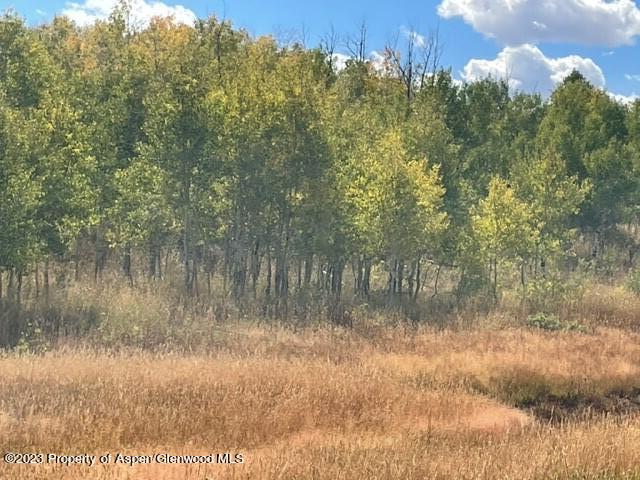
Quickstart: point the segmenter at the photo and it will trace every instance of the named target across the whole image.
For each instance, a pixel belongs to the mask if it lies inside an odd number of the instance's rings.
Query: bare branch
[[[415,28],[403,29],[406,38],[402,49],[398,49],[398,33],[393,42],[388,44],[386,51],[397,76],[403,83],[408,104],[408,114],[410,111],[412,102],[417,92],[426,86],[427,82],[434,80],[439,65],[442,49],[439,38],[439,30],[437,29],[426,37],[418,33]]]
[[[329,66],[333,71],[334,67],[334,56],[339,37],[338,36],[333,25],[331,25],[329,31],[321,38],[320,43],[320,49],[324,54],[328,58]]]
[[[358,33],[357,36],[348,36],[345,42],[345,47],[349,53],[351,57],[360,62],[366,61],[367,39],[367,29],[366,24],[363,20]]]

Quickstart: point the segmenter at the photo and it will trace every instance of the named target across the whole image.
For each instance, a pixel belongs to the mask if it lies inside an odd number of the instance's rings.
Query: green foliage
[[[556,315],[541,313],[536,313],[538,314],[531,315],[527,318],[526,325],[530,327],[550,331],[575,331],[581,333],[586,333],[586,328],[578,322],[576,321],[569,322],[560,320]]]
[[[560,320],[556,315],[548,315],[544,313],[539,313],[534,315],[530,315],[527,319],[526,324],[531,327],[537,328],[550,331],[558,331],[563,329],[563,324]]]
[[[143,159],[137,159],[128,168],[117,171],[114,180],[114,184],[117,195],[115,201],[108,214],[112,228],[108,233],[107,238],[113,246],[123,246],[129,243],[136,245],[145,245],[166,235],[172,231],[172,216],[168,203],[168,195],[166,191],[167,179],[166,173],[158,167],[147,162]]]
[[[559,156],[551,151],[544,150],[542,154],[527,161],[520,162],[518,166],[514,168],[513,176],[519,197],[530,206],[534,228],[540,232],[539,242],[544,250],[552,252],[561,244],[572,237],[573,231],[568,227],[571,223],[572,218],[580,212],[580,208],[591,189],[590,181],[579,183],[577,177],[568,175],[565,163]]]
[[[569,274],[555,271],[531,279],[527,286],[527,302],[530,307],[536,309],[557,310],[572,301],[579,301],[582,297],[584,293],[584,277],[578,273]]]
[[[34,167],[29,164],[29,133],[31,125],[19,112],[4,105],[0,96],[0,144],[3,152],[0,156],[0,270],[14,268],[22,271],[37,257],[41,246],[41,240],[38,235],[39,227],[36,216],[43,196],[42,184],[39,180],[34,181]]]
[[[629,290],[637,295],[640,295],[640,269],[636,268],[629,273],[626,281],[626,285]]]
[[[36,319],[27,321],[22,330],[17,344],[15,347],[15,352],[22,354],[45,354],[51,347],[51,342],[50,337],[46,335],[40,319]]]
[[[622,219],[627,197],[633,188],[633,180],[623,173],[629,171],[631,166],[622,146],[627,141],[628,133],[624,108],[613,100],[604,92],[591,85],[578,73],[567,78],[553,94],[550,107],[541,124],[537,143],[543,151],[551,151],[565,162],[568,175],[576,177],[578,181],[588,180],[592,186],[589,192],[588,201],[581,213],[580,223],[586,228],[597,229],[607,229]]]
[[[255,297],[286,296],[291,284],[302,290],[340,295],[349,266],[355,277],[354,293],[368,297],[371,287],[416,299],[428,279],[424,267],[448,268],[447,288],[465,296],[491,289],[496,301],[502,288],[515,288],[530,305],[559,304],[572,289],[568,266],[585,261],[590,247],[601,273],[604,260],[611,257],[613,274],[624,254],[630,269],[640,245],[636,231],[640,217],[640,106],[623,107],[576,73],[569,76],[546,103],[539,95],[510,94],[507,82],[487,79],[458,86],[449,71],[427,72],[414,86],[392,62],[390,50],[381,71],[363,58],[349,60],[344,71],[333,70],[326,49],[307,49],[300,45],[281,46],[271,37],[255,38],[212,16],[189,27],[158,17],[144,30],[129,26],[127,8],[121,4],[107,20],[82,29],[63,17],[33,29],[12,14],[0,17],[0,270],[20,278],[51,259],[94,264],[96,282],[110,252],[123,255],[122,264],[131,284],[133,266],[148,265],[149,277],[161,277],[161,259],[180,259],[186,293],[196,293],[206,271],[208,288],[218,283],[241,298],[249,289]]]
[[[497,301],[498,293],[498,272],[502,264],[506,262],[517,262],[521,264],[532,255],[539,240],[540,232],[536,227],[533,221],[533,212],[531,207],[518,198],[509,182],[495,176],[490,182],[488,195],[473,210],[471,218],[471,238],[467,245],[467,254],[477,269],[477,264],[488,264],[492,285],[493,296]]]
[[[447,224],[447,216],[441,209],[444,191],[440,185],[438,168],[427,168],[424,161],[408,160],[398,132],[390,132],[373,145],[364,147],[361,159],[350,173],[352,177],[348,179],[345,196],[348,207],[352,214],[352,223],[354,227],[354,237],[369,245],[368,253],[373,256],[400,258],[412,258],[438,242],[437,236],[443,232]]]

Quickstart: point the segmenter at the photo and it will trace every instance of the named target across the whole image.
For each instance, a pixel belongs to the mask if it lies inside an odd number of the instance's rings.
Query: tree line
[[[502,284],[515,278],[523,293],[539,279],[572,269],[581,261],[598,261],[607,244],[624,253],[620,268],[632,268],[638,244],[635,234],[639,212],[640,104],[623,105],[573,71],[546,100],[538,94],[512,93],[504,80],[488,79],[463,84],[455,81],[450,70],[440,68],[437,38],[426,40],[412,36],[385,50],[382,62],[368,59],[365,27],[347,43],[352,54],[343,69],[336,66],[336,36],[329,36],[315,49],[296,43],[283,44],[268,36],[256,38],[213,16],[188,26],[157,18],[145,29],[130,28],[126,6],[120,5],[107,20],[82,29],[63,16],[33,28],[12,12],[0,17],[0,293],[18,295],[24,278],[34,278],[37,291],[48,291],[50,264],[89,262],[98,282],[109,258],[117,257],[125,280],[133,285],[138,277],[163,279],[168,257],[179,259],[185,292],[194,296],[218,287],[238,298],[286,298],[293,291],[316,291],[337,299],[346,287],[352,295],[368,298],[376,288],[389,299],[417,299],[424,286],[426,268],[451,270],[459,296],[484,292],[498,298]]]

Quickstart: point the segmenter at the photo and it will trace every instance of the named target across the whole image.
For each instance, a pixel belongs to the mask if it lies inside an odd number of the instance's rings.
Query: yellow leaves
[[[533,248],[539,237],[539,231],[532,226],[534,218],[530,207],[518,198],[508,182],[501,178],[495,176],[490,183],[488,196],[480,202],[475,212],[472,216],[472,225],[474,233],[479,240],[483,249],[495,256],[513,257],[517,255],[525,255]]]
[[[207,100],[210,105],[223,105],[227,103],[227,97],[225,93],[222,89],[212,89],[207,96]]]
[[[393,251],[397,254],[411,256],[437,243],[437,236],[447,228],[447,215],[442,210],[442,199],[444,192],[437,167],[427,168],[426,162],[409,158],[400,130],[392,129],[383,133],[381,137],[371,143],[361,140],[351,154],[345,176],[345,197],[351,220],[359,237],[369,243],[369,248],[379,253]]]

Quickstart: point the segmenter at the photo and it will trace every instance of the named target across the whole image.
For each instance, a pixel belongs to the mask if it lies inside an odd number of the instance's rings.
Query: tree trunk
[[[520,277],[522,289],[522,298],[523,304],[526,300],[526,285],[525,270],[526,266],[524,260],[521,263],[520,273]]]
[[[79,272],[80,264],[80,249],[79,240],[76,240],[76,245],[74,263],[75,263],[74,274],[74,278],[75,282],[79,282],[79,278],[80,274]]]
[[[313,263],[313,254],[309,254],[305,260],[304,273],[304,284],[305,288],[308,288],[310,284],[312,275]]]
[[[228,279],[231,274],[231,269],[230,264],[231,260],[230,255],[231,257],[231,241],[228,237],[225,239],[224,258],[222,271],[223,285],[223,291],[226,296],[227,290],[227,285]]]
[[[256,240],[254,248],[252,254],[252,260],[251,258],[252,266],[251,270],[252,278],[252,284],[251,286],[254,299],[257,298],[257,285],[259,278],[261,268],[261,264],[262,258],[260,254],[260,241]]]
[[[413,299],[414,295],[415,276],[416,270],[416,261],[411,262],[411,269],[407,278],[407,282],[408,294],[409,299]]]
[[[389,272],[389,278],[388,293],[390,298],[394,297],[397,287],[397,278],[398,260],[394,259]]]
[[[94,261],[94,281],[96,284],[103,271],[106,264],[107,256],[107,249],[104,243],[102,235],[102,229],[100,225],[96,229],[95,256]]]
[[[416,301],[421,288],[421,257],[418,257],[416,264],[415,286],[415,289],[413,293],[413,297],[414,301]]]
[[[265,294],[268,298],[271,294],[272,274],[272,266],[271,253],[269,250],[267,253],[267,275],[265,291]]]
[[[23,276],[23,275],[22,271],[19,271],[17,275],[17,289],[16,296],[18,305],[19,304],[21,304],[22,296]]]
[[[297,270],[296,274],[297,280],[297,286],[296,284],[297,291],[300,291],[302,287],[302,263],[303,263],[301,258],[300,257],[297,261]]]
[[[401,298],[403,291],[403,280],[405,264],[404,265],[404,260],[399,260],[398,264],[397,283],[397,293]]]
[[[493,294],[494,300],[497,304],[497,298],[498,300],[497,293],[497,284],[498,280],[497,265],[497,259],[495,256],[493,259]]]
[[[188,227],[188,220],[189,219],[185,218],[185,226],[183,234],[183,263],[185,271],[184,270],[185,287],[188,294],[191,294],[191,280],[192,276],[191,274],[189,254],[190,252],[189,246]]]
[[[159,255],[157,249],[153,243],[151,243],[149,253],[149,278],[156,280],[158,273],[159,261],[158,263]]]
[[[195,294],[196,298],[199,298],[198,275],[198,266],[197,255],[193,254],[192,267],[192,274],[191,289],[194,294]]]
[[[35,284],[35,291],[36,299],[38,299],[40,294],[39,270],[39,262],[36,261],[35,266],[34,276]]]
[[[9,271],[9,276],[7,290],[7,296],[10,300],[14,300],[14,293],[15,295],[14,286],[14,270],[12,267]]]
[[[130,287],[133,287],[132,265],[131,254],[131,248],[130,244],[126,244],[125,248],[123,260],[123,270],[128,280]]]
[[[233,278],[233,285],[234,295],[237,299],[243,296],[245,291],[247,272],[247,261],[246,256],[244,252],[235,260],[233,268],[234,269]]]
[[[359,255],[354,259],[352,259],[351,263],[352,271],[354,279],[354,295],[361,295],[362,291],[362,279],[363,275],[362,270],[362,261]]]
[[[168,247],[165,254],[165,261],[164,272],[164,276],[167,277],[168,271],[168,265],[170,253],[170,249]]]
[[[157,278],[161,281],[163,277],[162,260],[162,256],[161,247],[158,247],[156,252],[157,266]]]
[[[432,296],[432,298],[435,298],[438,294],[439,279],[441,271],[441,265],[438,265],[438,266],[434,283],[434,292]]]
[[[344,263],[339,260],[333,262],[331,269],[331,293],[339,298],[341,296],[342,286],[342,279],[344,267]]]
[[[190,207],[190,182],[188,168],[185,160],[183,160],[183,181],[181,197],[182,205],[183,229],[182,241],[184,274],[184,283],[186,291],[188,295],[192,294],[192,274],[190,266],[191,247],[190,228],[191,230]]]
[[[277,255],[276,262],[275,283],[276,291],[276,295],[280,297],[286,296],[288,291],[288,276],[286,259],[286,255],[283,251]]]
[[[45,300],[48,304],[49,298],[49,290],[50,285],[49,278],[49,258],[47,257],[45,261],[44,280],[44,286]]]
[[[362,288],[364,295],[368,298],[370,294],[370,281],[372,265],[370,260],[366,258],[365,262],[363,280],[363,284]]]

